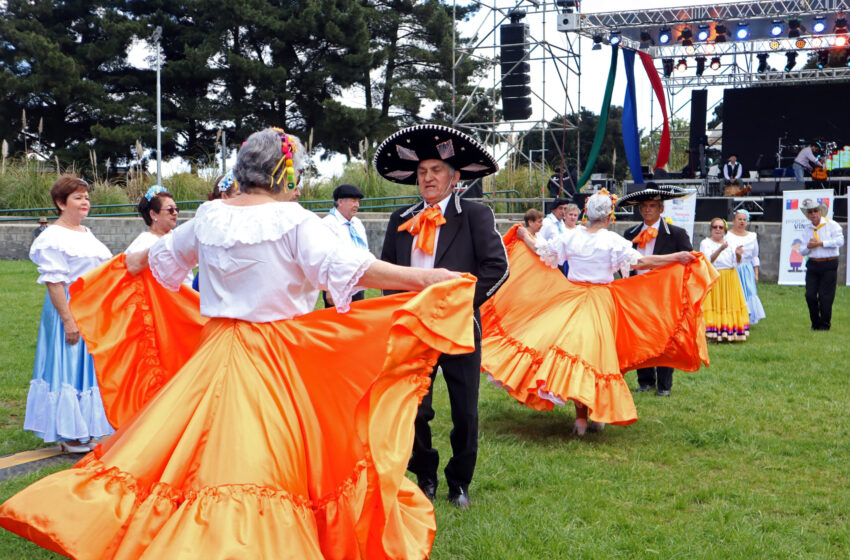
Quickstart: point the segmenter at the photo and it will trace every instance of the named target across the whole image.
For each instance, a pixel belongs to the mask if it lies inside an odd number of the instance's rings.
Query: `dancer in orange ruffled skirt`
[[[630,424],[638,419],[633,400],[622,373],[640,367],[666,365],[692,372],[708,362],[700,303],[718,276],[702,255],[684,252],[667,255],[640,255],[625,239],[607,229],[613,218],[613,199],[604,191],[589,198],[585,212],[590,221],[588,227],[572,229],[549,242],[539,239],[532,241],[524,228],[516,226],[504,236],[510,260],[511,276],[495,296],[482,307],[482,370],[519,402],[537,410],[551,410],[554,405],[574,401],[577,415],[574,431],[579,435],[586,433],[588,413],[596,430],[607,424]],[[613,281],[614,271],[661,267],[644,275]],[[565,281],[555,268],[569,258],[570,265],[569,281]]]
[[[71,469],[41,479],[0,506],[0,525],[50,550],[75,558],[230,559],[427,558],[433,541],[435,521],[431,503],[404,474],[413,439],[413,421],[419,401],[428,389],[430,371],[441,353],[467,353],[473,350],[472,309],[474,281],[442,269],[424,270],[381,263],[365,250],[342,249],[316,216],[294,203],[274,200],[297,188],[297,142],[289,135],[270,129],[252,135],[240,151],[235,173],[244,194],[232,200],[205,203],[191,220],[144,252],[119,256],[82,278],[73,288],[72,310],[94,357],[108,417],[120,430]],[[359,302],[343,315],[357,286],[427,290]],[[338,308],[311,313],[319,288],[330,290]],[[200,296],[180,283],[197,262],[202,272]]]

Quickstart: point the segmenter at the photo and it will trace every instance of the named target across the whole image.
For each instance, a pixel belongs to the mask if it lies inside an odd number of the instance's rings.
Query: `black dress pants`
[[[673,368],[661,366],[657,367],[637,369],[638,384],[641,386],[655,386],[658,391],[670,391],[672,388]]]
[[[837,282],[838,258],[829,260],[817,261],[809,259],[806,265],[806,284],[805,296],[809,310],[812,329],[818,330],[829,330],[831,325],[831,317]]]
[[[453,454],[444,470],[449,489],[467,489],[472,479],[477,458],[478,440],[478,405],[481,359],[480,333],[477,324],[475,330],[475,351],[469,354],[457,355],[441,355],[431,375],[432,383],[427,394],[423,399],[418,409],[415,421],[415,435],[412,455],[407,468],[416,475],[420,484],[426,481],[436,481],[439,462],[439,452],[432,447],[432,441],[429,423],[435,415],[432,405],[433,391],[433,383],[438,367],[442,368],[443,376],[447,387],[450,403],[453,429],[449,435]]]

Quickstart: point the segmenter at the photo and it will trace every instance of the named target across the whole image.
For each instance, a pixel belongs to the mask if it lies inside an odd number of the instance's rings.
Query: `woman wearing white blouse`
[[[94,439],[113,433],[112,427],[107,422],[95,375],[93,362],[69,309],[68,287],[80,276],[109,259],[112,253],[80,222],[89,214],[90,205],[87,182],[71,175],[63,175],[52,186],[51,195],[60,217],[34,241],[30,250],[30,258],[38,267],[39,275],[38,282],[48,287],[41,315],[33,375],[28,395],[24,429],[32,431],[47,442],[58,441],[62,449],[69,452],[86,452],[93,448]]]
[[[765,312],[757,291],[760,261],[759,260],[759,247],[756,233],[747,231],[746,227],[750,220],[749,211],[740,209],[735,212],[733,222],[733,228],[727,233],[725,238],[731,249],[737,251],[738,247],[743,247],[740,261],[737,267],[737,271],[741,282],[748,308],[749,318],[751,325],[757,324],[760,320],[765,318]]]
[[[712,340],[735,341],[745,341],[749,333],[749,316],[743,291],[736,269],[742,258],[744,249],[741,245],[733,249],[725,239],[727,228],[725,220],[721,218],[713,218],[710,224],[711,236],[702,240],[699,250],[707,256],[720,274],[719,280],[705,299],[703,306],[707,337]]]

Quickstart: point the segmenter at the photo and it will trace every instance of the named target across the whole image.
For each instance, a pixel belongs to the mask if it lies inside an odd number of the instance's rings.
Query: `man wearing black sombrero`
[[[661,255],[694,250],[686,230],[667,223],[661,216],[664,210],[664,201],[675,198],[680,198],[690,195],[693,191],[670,186],[659,186],[652,182],[648,182],[643,190],[624,195],[618,201],[619,207],[638,206],[643,222],[624,230],[623,238],[633,242],[633,247],[643,255]],[[660,366],[637,370],[638,384],[637,391],[642,392],[655,389],[655,396],[669,396],[672,390],[673,368]],[[633,271],[632,274],[643,273],[647,271]]]
[[[469,489],[477,457],[478,433],[478,401],[481,359],[479,306],[496,292],[509,275],[507,256],[490,207],[455,196],[454,190],[459,180],[470,180],[486,176],[499,170],[496,161],[477,141],[459,131],[439,125],[420,125],[404,129],[392,135],[379,146],[374,159],[375,169],[385,178],[393,182],[418,186],[422,201],[410,207],[395,211],[389,219],[381,259],[394,264],[427,268],[438,267],[474,274],[477,278],[474,301],[475,352],[458,356],[441,356],[432,374],[432,382],[439,366],[442,370],[450,398],[453,428],[451,434],[452,456],[445,469],[449,500],[462,510],[470,506]],[[432,405],[433,383],[416,413],[414,446],[408,469],[417,475],[419,486],[430,499],[436,498],[439,453],[432,447],[429,423],[434,416]]]

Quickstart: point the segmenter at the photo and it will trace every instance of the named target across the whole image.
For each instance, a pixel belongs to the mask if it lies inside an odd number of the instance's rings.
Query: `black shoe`
[[[433,502],[436,497],[437,488],[438,484],[437,480],[431,479],[421,479],[418,484],[419,487],[428,499]]]
[[[470,497],[467,489],[461,488],[451,488],[448,494],[448,498],[451,504],[459,509],[464,510],[468,509],[470,506]]]
[[[638,392],[646,392],[650,391],[655,387],[651,385],[639,385],[639,387],[635,390]]]
[[[655,396],[664,397],[672,395],[670,390],[658,390],[655,392]]]

